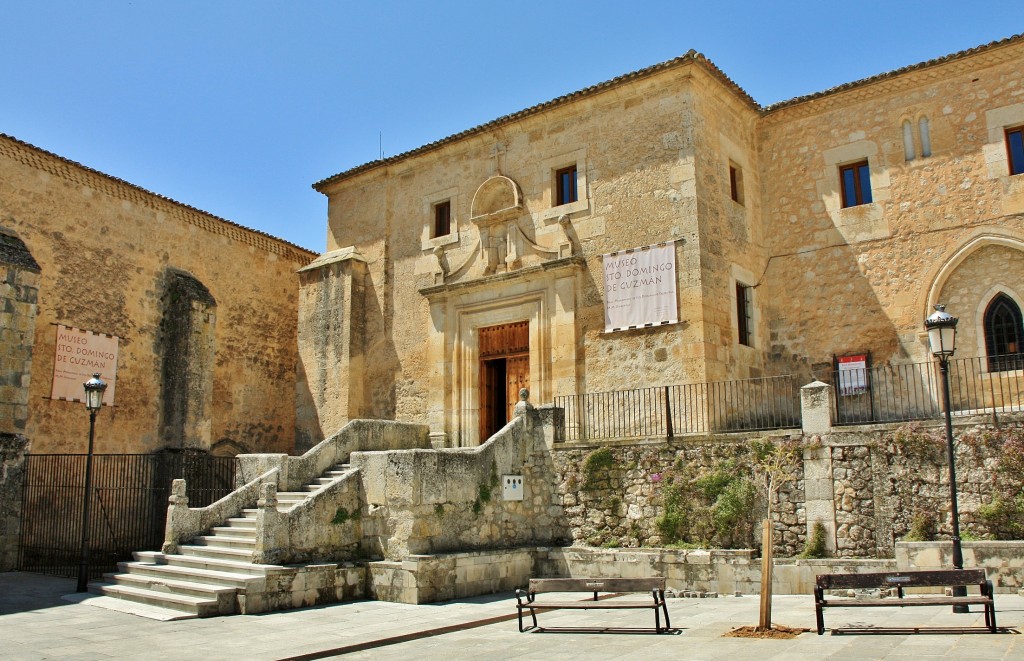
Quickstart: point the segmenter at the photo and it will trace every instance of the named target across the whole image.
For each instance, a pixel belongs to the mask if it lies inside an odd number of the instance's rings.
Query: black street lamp
[[[956,327],[959,319],[947,313],[943,304],[936,304],[934,313],[925,320],[931,352],[939,361],[942,382],[948,466],[952,524],[953,565],[955,569],[963,570],[963,560],[959,527],[959,522],[954,449],[951,415],[951,400],[948,369],[948,361],[955,351]],[[954,586],[952,596],[966,596],[966,586]],[[953,605],[953,613],[965,613],[970,611],[968,605]]]
[[[85,392],[85,405],[90,415],[90,426],[85,478],[81,542],[81,552],[77,588],[77,592],[85,592],[87,589],[89,569],[88,565],[89,545],[89,536],[93,451],[95,422],[97,411],[101,408],[104,393],[107,387],[106,383],[100,379],[100,373],[95,373],[92,378],[83,384]]]

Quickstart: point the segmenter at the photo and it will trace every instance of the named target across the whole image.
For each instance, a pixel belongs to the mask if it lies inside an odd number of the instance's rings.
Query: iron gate
[[[231,492],[234,484],[235,461],[233,457],[214,457],[204,453],[166,451],[154,454],[94,455],[89,533],[89,571],[91,579],[116,569],[117,562],[130,558],[133,551],[159,549],[163,541],[171,480],[184,477],[187,481],[190,507],[206,506]],[[18,563],[21,570],[70,577],[76,577],[80,558],[86,454],[27,455]]]

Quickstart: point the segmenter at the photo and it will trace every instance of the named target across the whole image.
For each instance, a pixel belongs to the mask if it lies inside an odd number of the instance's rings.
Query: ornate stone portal
[[[583,267],[583,259],[574,255],[571,243],[560,224],[561,233],[547,233],[556,245],[546,246],[531,238],[533,222],[522,204],[518,185],[508,177],[496,175],[483,182],[474,195],[470,220],[477,231],[477,245],[458,266],[439,260],[439,275],[433,285],[419,290],[430,302],[431,333],[427,341],[427,355],[433,367],[428,407],[428,421],[434,446],[476,446],[509,420],[519,387],[528,387],[539,401],[550,401],[556,392],[575,392],[576,364],[576,280]],[[513,346],[481,346],[481,339],[497,328],[517,327],[521,334]],[[497,411],[496,400],[505,400],[508,411]]]

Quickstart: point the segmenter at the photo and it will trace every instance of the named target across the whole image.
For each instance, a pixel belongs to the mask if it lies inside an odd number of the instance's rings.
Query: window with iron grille
[[[856,206],[871,203],[872,199],[869,168],[867,160],[847,165],[840,166],[840,178],[843,208]]]
[[[1024,338],[1024,323],[1019,306],[1007,295],[1000,293],[991,301],[986,310],[984,318],[984,330],[987,356],[990,371],[1007,371],[1024,369],[1024,348],[1021,343]]]
[[[578,198],[577,191],[577,166],[573,165],[568,167],[557,170],[555,174],[556,184],[556,206],[576,202]]]

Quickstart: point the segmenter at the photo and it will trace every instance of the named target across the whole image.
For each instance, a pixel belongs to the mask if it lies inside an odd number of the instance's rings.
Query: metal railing
[[[162,452],[153,454],[94,455],[91,499],[89,573],[92,578],[116,569],[117,561],[129,559],[133,551],[159,549],[163,541],[171,480],[183,477],[188,480],[190,506],[205,506],[230,493],[234,486],[235,459],[231,457],[212,457],[204,453]],[[26,473],[23,494],[22,524],[19,542],[19,570],[73,577],[77,575],[80,552],[86,454],[26,455],[26,457]]]
[[[790,375],[784,376],[655,387],[555,397],[554,406],[562,411],[562,424],[555,430],[558,441],[573,441],[618,438],[670,437],[686,434],[766,430],[800,427],[799,394]]]
[[[908,421],[941,418],[942,410],[941,380],[937,361],[930,362],[880,366],[834,374],[834,420],[836,425],[846,425]],[[953,359],[949,361],[951,411],[953,415],[973,415],[1024,410],[1024,355],[1015,355]]]

